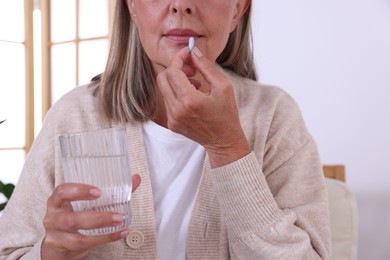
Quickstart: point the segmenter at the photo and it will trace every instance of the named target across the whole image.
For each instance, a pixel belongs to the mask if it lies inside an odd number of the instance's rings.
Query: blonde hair
[[[148,120],[154,111],[156,104],[156,97],[154,87],[156,83],[152,65],[143,48],[139,39],[136,27],[132,21],[125,1],[121,0],[116,4],[111,42],[109,55],[104,73],[92,79],[91,87],[95,87],[94,94],[98,96],[101,111],[107,119],[124,123],[133,120],[143,121]],[[250,25],[250,6],[234,31],[230,35],[226,46],[216,61],[221,66],[232,71],[241,76],[255,80],[257,80],[257,76],[253,59],[251,30]]]

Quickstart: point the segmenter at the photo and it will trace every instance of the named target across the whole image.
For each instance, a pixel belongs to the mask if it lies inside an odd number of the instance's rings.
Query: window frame
[[[24,96],[19,97],[25,102],[25,115],[23,119],[25,122],[25,128],[23,131],[25,138],[24,143],[12,145],[7,145],[7,147],[0,147],[1,152],[5,152],[19,151],[24,154],[24,158],[28,154],[32,146],[40,126],[36,119],[40,120],[40,118],[44,119],[48,111],[52,105],[51,94],[52,90],[51,77],[51,47],[57,44],[61,44],[66,42],[60,42],[52,43],[50,35],[51,24],[50,17],[50,6],[51,0],[23,0],[24,6],[24,39],[20,41],[10,40],[5,38],[0,41],[14,44],[18,44],[22,46],[24,50],[25,79],[24,84],[25,91]],[[79,7],[80,0],[73,0],[76,4],[76,38],[70,42],[75,42],[76,46],[76,75],[77,85],[79,85],[79,65],[80,60],[79,45],[82,42],[97,40],[106,39],[109,46],[112,27],[112,16],[116,0],[108,0],[108,31],[106,35],[99,37],[83,38],[82,40],[79,36]],[[41,46],[34,46],[34,36],[37,37],[34,31],[34,10],[40,9],[41,21],[41,37],[40,42]],[[42,86],[35,81],[34,74],[40,70],[42,75],[35,75],[42,78]],[[42,91],[41,102],[34,104],[35,102],[39,102],[38,98],[34,95],[34,89],[37,90],[37,94]],[[34,56],[34,50],[39,47],[41,51],[41,57]],[[35,61],[41,59],[41,67],[34,69]],[[36,114],[35,105],[41,106],[41,115]],[[24,164],[24,161],[20,163]]]
[[[33,0],[24,0],[24,39],[22,42],[18,42],[5,39],[0,39],[0,41],[5,42],[12,44],[23,44],[25,52],[24,54],[25,62],[25,94],[24,98],[25,102],[25,141],[24,146],[20,147],[0,147],[0,151],[15,150],[24,150],[25,154],[27,154],[31,148],[32,144],[34,140],[34,58],[33,27],[33,16],[34,4]]]
[[[79,26],[80,28],[79,19],[80,15],[79,8],[79,4],[80,0],[75,0],[76,15],[75,30],[76,35],[74,39],[65,41],[56,42],[52,42],[50,33],[51,31],[51,11],[50,0],[39,0],[42,20],[42,118],[46,118],[45,117],[52,104],[51,65],[51,47],[57,45],[68,43],[75,43],[76,49],[76,62],[75,66],[76,74],[76,85],[80,85],[79,76],[79,66],[80,58],[79,47],[82,42],[98,40],[107,39],[108,43],[110,42],[110,38],[112,27],[113,13],[115,6],[115,0],[108,0],[108,21],[109,23],[107,35],[98,37],[80,38],[79,33]]]

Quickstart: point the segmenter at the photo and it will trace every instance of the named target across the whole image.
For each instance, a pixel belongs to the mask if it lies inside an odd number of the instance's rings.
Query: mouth
[[[201,35],[192,30],[188,29],[173,29],[162,35],[165,37],[165,38],[175,43],[180,44],[188,44],[190,37],[192,37],[196,40],[201,37]]]

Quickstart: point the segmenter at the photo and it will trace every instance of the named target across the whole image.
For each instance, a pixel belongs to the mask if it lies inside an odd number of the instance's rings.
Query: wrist
[[[217,145],[210,147],[205,147],[209,158],[211,168],[215,168],[224,166],[242,158],[251,153],[251,149],[248,143],[245,138],[245,141],[243,141],[228,145],[226,144]]]
[[[44,242],[41,245],[41,258],[42,260],[57,259],[62,259],[56,254],[55,254],[53,250]]]

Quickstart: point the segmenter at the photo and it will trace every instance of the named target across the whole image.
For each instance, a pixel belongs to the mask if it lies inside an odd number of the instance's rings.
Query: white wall
[[[253,27],[255,55],[261,82],[280,86],[293,96],[301,108],[309,129],[317,141],[322,159],[324,164],[342,164],[346,165],[347,183],[357,197],[360,217],[359,259],[390,259],[390,247],[386,245],[390,239],[390,49],[390,0],[347,0],[309,1],[253,0]]]

